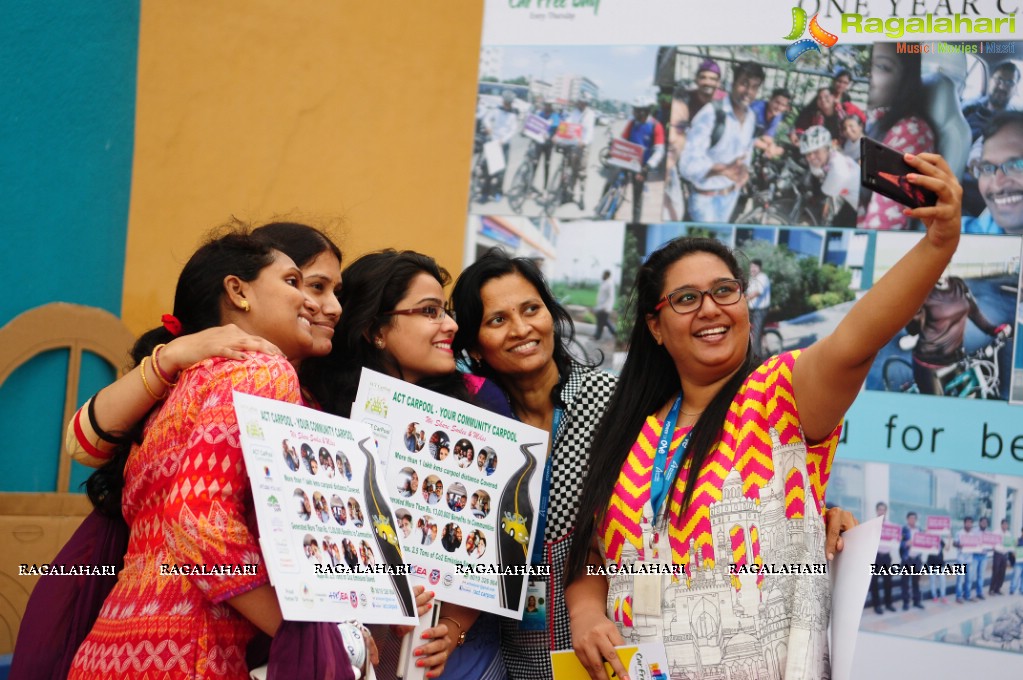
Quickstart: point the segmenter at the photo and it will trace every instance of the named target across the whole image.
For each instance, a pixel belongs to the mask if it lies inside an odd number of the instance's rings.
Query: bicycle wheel
[[[783,350],[783,342],[781,334],[777,331],[772,329],[767,329],[762,332],[761,339],[761,357],[768,358],[780,354]]]
[[[737,224],[783,225],[787,225],[787,220],[781,215],[773,210],[761,208],[756,208],[735,220]]]
[[[530,192],[531,188],[532,180],[535,170],[535,163],[527,159],[518,168],[513,178],[511,186],[507,194],[509,205],[516,214],[521,214],[524,203]]]
[[[477,155],[471,171],[470,188],[470,202],[477,203],[482,199],[486,180],[484,157],[482,153]]]
[[[977,360],[973,367],[980,382],[979,389],[979,397],[986,399],[1001,399],[998,367],[994,361],[984,360]]]
[[[915,382],[912,365],[906,360],[899,357],[888,357],[884,362],[882,374],[884,387],[886,391],[915,393],[919,392],[918,388]]]
[[[554,172],[549,183],[546,194],[543,199],[543,210],[545,215],[551,217],[560,205],[563,191],[562,183],[563,171],[562,163]]]
[[[624,182],[620,171],[613,182],[609,183],[598,202],[595,211],[595,216],[599,219],[608,220],[613,219],[617,210],[621,203],[621,196],[624,192]]]

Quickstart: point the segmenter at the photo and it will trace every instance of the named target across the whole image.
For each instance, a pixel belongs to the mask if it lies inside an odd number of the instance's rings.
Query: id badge
[[[662,582],[660,574],[656,573],[638,573],[633,575],[633,613],[639,615],[659,616],[661,612]],[[644,518],[641,527],[643,545],[640,564],[658,564],[660,555],[659,536],[651,523]]]
[[[526,594],[526,602],[522,618],[520,622],[520,630],[533,631],[548,631],[547,620],[547,606],[548,608],[546,581],[530,579],[528,583]]]

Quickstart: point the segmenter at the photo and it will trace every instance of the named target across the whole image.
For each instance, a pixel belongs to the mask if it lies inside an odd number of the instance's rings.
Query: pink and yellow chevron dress
[[[217,358],[201,362],[184,372],[164,404],[148,419],[142,444],[134,447],[126,465],[122,510],[132,533],[117,584],[104,603],[94,627],[77,652],[69,677],[76,680],[107,679],[171,680],[207,678],[242,680],[248,678],[244,651],[256,629],[225,601],[269,582],[255,537],[250,488],[239,444],[238,427],[233,408],[232,390],[293,402],[301,402],[297,375],[284,358],[252,353],[245,362]],[[194,565],[259,565],[254,575],[160,575],[160,565]]]
[[[668,501],[669,530],[661,542],[661,556],[684,570],[677,576],[662,577],[661,616],[633,612],[633,575],[619,573],[609,578],[608,611],[628,643],[664,641],[673,677],[716,678],[734,677],[735,669],[744,669],[742,677],[777,678],[825,678],[829,664],[826,632],[830,615],[830,583],[824,569],[824,524],[821,516],[824,494],[841,425],[823,441],[809,444],[804,440],[793,396],[790,373],[799,353],[793,351],[770,359],[747,378],[733,401],[718,444],[696,478],[697,489],[683,523],[677,522],[689,471],[684,466]],[[640,520],[649,501],[653,459],[664,421],[649,416],[622,469],[599,533],[608,566],[640,563],[641,534]],[[670,448],[675,451],[689,428],[677,428]]]

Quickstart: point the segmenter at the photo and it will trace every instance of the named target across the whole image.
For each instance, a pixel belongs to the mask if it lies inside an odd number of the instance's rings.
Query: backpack
[[[719,142],[724,133],[726,118],[726,114],[723,108],[723,99],[719,99],[711,102],[710,106],[713,106],[715,118],[710,138],[710,144],[708,150],[716,146]]]

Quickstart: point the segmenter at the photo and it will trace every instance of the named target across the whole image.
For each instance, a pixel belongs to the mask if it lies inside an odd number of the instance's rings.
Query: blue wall
[[[139,14],[139,1],[42,3],[17,0],[5,2],[0,28],[0,180],[0,237],[6,260],[0,271],[0,326],[26,310],[57,300],[100,307],[120,314],[132,165]],[[67,353],[51,352],[25,365],[0,387],[0,429],[5,441],[0,453],[0,491],[54,491],[62,425],[61,421]],[[83,399],[112,378],[96,361],[83,365]],[[85,478],[80,468],[72,478],[75,484]]]

